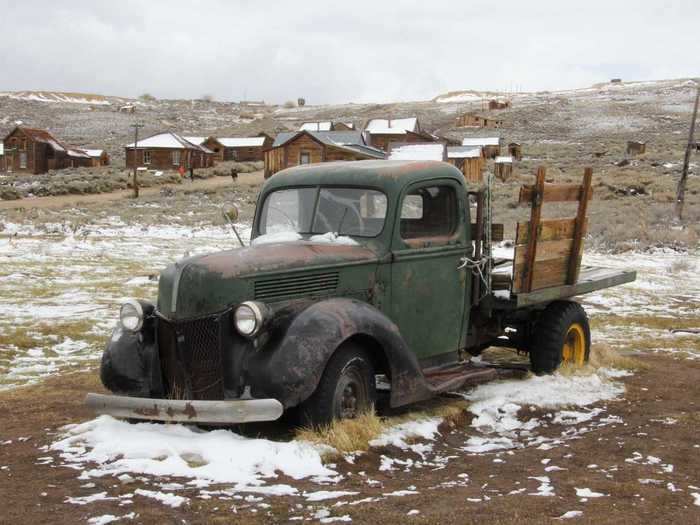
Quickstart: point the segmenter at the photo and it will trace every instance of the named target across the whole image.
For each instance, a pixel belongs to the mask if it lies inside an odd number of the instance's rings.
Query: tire
[[[533,339],[530,345],[530,359],[532,371],[537,375],[550,374],[557,370],[562,363],[572,363],[578,365],[582,365],[588,362],[590,353],[590,329],[588,319],[584,309],[580,304],[570,301],[555,301],[547,306],[536,323]]]
[[[316,390],[301,406],[302,421],[306,424],[316,427],[328,425],[334,420],[341,419],[353,418],[367,411],[373,410],[376,400],[376,389],[374,368],[367,354],[362,348],[355,344],[348,343],[337,349],[328,362]]]

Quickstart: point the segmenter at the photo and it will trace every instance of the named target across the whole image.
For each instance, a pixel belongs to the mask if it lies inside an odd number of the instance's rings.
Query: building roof
[[[444,160],[445,152],[445,145],[441,143],[421,143],[419,144],[409,144],[393,145],[389,153],[388,160],[431,160],[440,161]]]
[[[202,145],[208,138],[209,137],[193,136],[185,136],[184,139],[193,144],[200,145]]]
[[[0,142],[0,156],[3,156],[4,154],[4,143],[2,142]]]
[[[299,128],[299,131],[332,131],[332,121],[320,121],[318,122],[303,122]]]
[[[495,163],[512,163],[513,161],[513,157],[511,156],[498,156],[496,157],[495,158]]]
[[[138,141],[138,148],[152,148],[175,149],[193,149],[208,153],[211,151],[198,144],[193,143],[181,136],[172,132],[165,132],[148,137]],[[124,147],[128,148],[134,148],[134,143],[130,143]]]
[[[87,159],[91,158],[89,154],[85,151],[81,149],[75,148],[68,148],[67,150],[67,154],[69,157],[78,158],[82,158]]]
[[[101,157],[105,150],[101,149],[82,149],[87,155],[94,158],[98,158]]]
[[[500,145],[500,137],[469,137],[462,140],[462,146],[496,146]]]
[[[463,158],[477,158],[481,157],[482,153],[482,146],[453,146],[447,148],[447,158],[454,158],[458,159]]]
[[[20,129],[23,133],[35,141],[45,143],[51,146],[56,151],[61,152],[65,152],[69,149],[65,144],[56,138],[48,131],[39,129],[22,126],[16,126],[7,136],[11,135],[16,129]]]
[[[305,130],[294,132],[286,132],[278,134],[272,146],[274,148],[282,146],[301,135],[306,134],[327,146],[342,149],[374,158],[379,159],[385,158],[385,154],[382,150],[366,145],[361,131],[325,131],[317,132]]]
[[[218,141],[222,146],[231,148],[244,147],[262,147],[264,143],[266,137],[262,136],[258,136],[254,137],[241,137],[221,138],[217,138]]]
[[[418,121],[417,117],[408,117],[410,118],[392,119],[373,119],[369,120],[365,128],[366,131],[375,134],[379,134],[402,133],[406,131],[416,132],[418,129]],[[393,132],[388,130],[394,130]]]

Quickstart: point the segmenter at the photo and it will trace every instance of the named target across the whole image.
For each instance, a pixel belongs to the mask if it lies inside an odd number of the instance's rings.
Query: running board
[[[428,388],[435,394],[456,390],[481,384],[500,379],[523,378],[528,372],[529,368],[525,365],[491,365],[481,364],[477,365],[470,362],[466,362],[453,365],[425,370],[424,375]]]

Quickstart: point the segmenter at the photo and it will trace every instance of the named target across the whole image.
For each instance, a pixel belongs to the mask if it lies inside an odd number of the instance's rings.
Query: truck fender
[[[316,389],[330,357],[342,343],[356,336],[370,338],[376,342],[375,348],[367,349],[370,353],[382,350],[383,356],[372,355],[376,362],[387,362],[389,369],[387,374],[391,382],[390,406],[400,406],[431,397],[432,393],[427,386],[416,356],[410,350],[400,334],[398,327],[380,311],[365,302],[344,298],[335,298],[313,303],[298,313],[291,321],[279,337],[273,338],[253,355],[248,363],[248,379],[253,397],[275,397],[287,408],[295,406],[307,399]]]
[[[128,332],[119,323],[115,328],[103,352],[100,369],[100,377],[103,384],[107,389],[116,394],[140,397],[162,397],[162,384],[158,354],[155,338],[153,323],[146,323],[140,333]]]

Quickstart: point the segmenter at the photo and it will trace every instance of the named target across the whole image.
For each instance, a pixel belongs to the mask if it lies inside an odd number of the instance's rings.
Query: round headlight
[[[144,314],[143,309],[139,301],[130,299],[121,306],[120,313],[120,322],[125,329],[129,331],[136,332],[140,330],[143,326]]]
[[[263,322],[263,309],[261,305],[252,301],[243,302],[235,311],[234,318],[236,328],[240,334],[247,337],[251,337],[257,334],[262,326]]]

